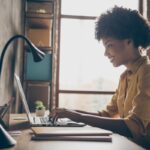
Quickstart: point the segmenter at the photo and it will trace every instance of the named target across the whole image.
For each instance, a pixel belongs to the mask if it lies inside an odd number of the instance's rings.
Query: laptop
[[[31,114],[31,112],[30,112],[26,97],[25,96],[22,86],[19,76],[16,74],[15,73],[15,78],[17,85],[18,91],[19,89],[19,94],[20,94],[23,105],[27,116],[27,118],[31,126],[44,126],[59,127],[81,127],[86,125],[83,123],[74,122],[66,118],[60,119],[58,119],[58,120],[54,122],[52,117],[51,119],[47,114],[47,116],[39,117]]]

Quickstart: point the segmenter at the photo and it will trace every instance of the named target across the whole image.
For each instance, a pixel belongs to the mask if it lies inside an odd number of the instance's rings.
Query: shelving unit
[[[54,31],[53,25],[54,23],[54,1],[52,0],[26,0],[25,21],[25,33],[26,37],[32,41],[39,49],[43,51],[47,54],[45,58],[40,62],[36,63],[34,62],[31,54],[25,52],[24,57],[24,87],[29,106],[31,111],[34,111],[34,104],[36,100],[42,100],[46,107],[49,109],[51,96],[52,70],[53,55]],[[25,48],[29,48],[26,46],[25,44]]]

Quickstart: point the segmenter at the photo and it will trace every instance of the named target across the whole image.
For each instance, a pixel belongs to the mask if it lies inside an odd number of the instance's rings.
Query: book
[[[83,127],[77,127],[79,128],[73,127],[32,127],[33,134],[31,138],[33,140],[45,140],[54,141],[52,140],[61,141],[96,141],[101,142],[112,142],[112,132],[108,130],[104,130],[104,129],[87,126]]]
[[[92,127],[77,127],[79,128],[73,127],[33,127],[31,128],[34,134],[39,137],[39,136],[44,137],[49,136],[47,137],[52,136],[108,136],[112,134],[112,132],[111,131],[98,128]]]
[[[31,139],[34,140],[45,141],[49,140],[47,141],[89,141],[93,142],[91,141],[100,142],[112,142],[112,137],[110,136],[42,136],[32,135]]]

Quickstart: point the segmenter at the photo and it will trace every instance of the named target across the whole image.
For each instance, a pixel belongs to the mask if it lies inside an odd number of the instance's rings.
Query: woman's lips
[[[109,57],[110,62],[113,62],[114,58],[115,57]]]

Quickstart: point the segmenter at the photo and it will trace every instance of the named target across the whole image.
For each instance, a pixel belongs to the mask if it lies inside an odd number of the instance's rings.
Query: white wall
[[[16,34],[21,34],[23,33],[24,25],[24,20],[23,16],[24,12],[24,4],[25,0],[0,0],[0,55],[5,44],[8,40],[11,37]],[[9,101],[13,94],[13,70],[13,66],[16,66],[15,69],[18,73],[19,72],[21,71],[20,66],[22,66],[22,48],[21,43],[15,43],[13,42],[9,47],[5,56],[4,63],[3,61],[3,66],[0,81],[0,105],[2,105]],[[17,60],[17,61],[16,65],[12,64],[16,61],[13,60]]]

